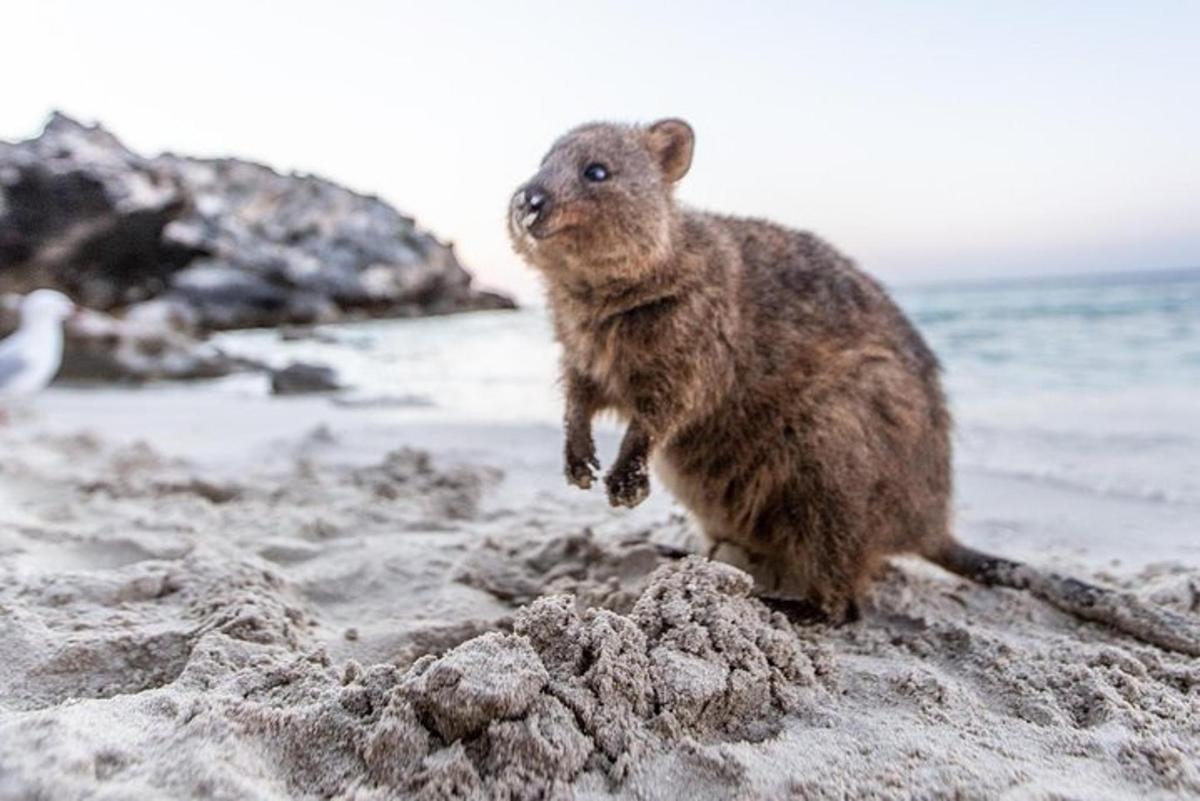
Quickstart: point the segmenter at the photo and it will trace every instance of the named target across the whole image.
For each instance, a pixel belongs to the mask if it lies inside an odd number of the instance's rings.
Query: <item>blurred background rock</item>
[[[59,289],[90,311],[70,323],[63,377],[93,379],[212,378],[255,366],[202,342],[212,331],[514,308],[511,297],[477,288],[453,249],[387,203],[310,175],[282,175],[265,166],[235,159],[195,159],[169,154],[148,158],[130,151],[109,131],[54,113],[36,139],[0,144],[0,292],[16,294],[44,286]],[[0,307],[0,335],[16,325],[14,297]]]

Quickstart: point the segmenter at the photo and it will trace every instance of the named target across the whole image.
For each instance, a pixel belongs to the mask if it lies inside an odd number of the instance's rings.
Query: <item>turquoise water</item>
[[[969,285],[897,288],[895,295],[944,362],[946,386],[957,423],[957,455],[959,466],[1153,502],[1200,506],[1200,272],[1104,276]],[[325,328],[329,341],[280,342],[274,332],[246,332],[222,336],[221,344],[240,353],[276,361],[307,358],[336,366],[361,400],[422,399],[426,405],[386,404],[364,406],[364,412],[406,419],[558,423],[561,413],[556,374],[557,353],[544,309],[530,308],[514,313],[485,313],[407,321],[385,321]],[[262,392],[261,379],[239,378],[222,385],[227,391]]]
[[[1101,391],[1148,385],[1197,388],[1200,384],[1200,271],[1140,276],[1103,276],[984,285],[928,287],[898,290],[895,295],[944,361],[954,381],[966,388],[1012,391],[1055,389]]]
[[[957,421],[959,464],[1110,495],[1200,506],[1200,271],[1183,273],[1084,277],[971,286],[902,289],[895,294],[944,362],[946,386]]]

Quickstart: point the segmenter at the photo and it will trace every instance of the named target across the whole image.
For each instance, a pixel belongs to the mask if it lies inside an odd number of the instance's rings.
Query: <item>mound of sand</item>
[[[1144,645],[1097,626],[1080,623],[1022,593],[973,586],[920,563],[899,560],[881,581],[863,622],[839,628],[797,626],[751,597],[751,579],[737,569],[695,557],[668,561],[652,546],[653,532],[579,529],[572,507],[543,502],[536,520],[504,505],[504,484],[495,469],[445,463],[421,451],[399,450],[364,465],[333,458],[334,435],[322,430],[282,448],[279,463],[215,475],[144,445],[117,447],[93,437],[5,437],[0,559],[0,798],[204,797],[209,798],[924,798],[1165,798],[1200,794],[1200,661]],[[1200,571],[1178,565],[1099,577],[1188,615],[1200,612]]]

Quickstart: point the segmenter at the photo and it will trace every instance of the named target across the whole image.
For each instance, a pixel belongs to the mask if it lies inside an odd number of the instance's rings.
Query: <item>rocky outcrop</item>
[[[271,392],[276,395],[291,395],[333,392],[343,388],[333,368],[324,365],[301,362],[295,362],[284,367],[270,371]]]
[[[324,322],[361,316],[406,316],[514,306],[507,297],[477,290],[452,249],[382,200],[356,193],[314,176],[282,175],[265,166],[233,159],[193,159],[169,154],[147,159],[129,150],[108,131],[55,114],[39,137],[19,143],[0,143],[0,291],[25,291],[40,286],[58,287],[89,308],[121,313],[151,299],[167,305],[195,331]]]
[[[265,366],[230,355],[190,334],[173,315],[174,308],[157,300],[135,305],[123,318],[92,310],[83,310],[65,323],[64,359],[59,374],[61,378],[77,381],[143,381],[159,379],[191,379],[214,378],[245,370],[266,370]],[[6,336],[19,325],[19,296],[0,296],[0,336]]]

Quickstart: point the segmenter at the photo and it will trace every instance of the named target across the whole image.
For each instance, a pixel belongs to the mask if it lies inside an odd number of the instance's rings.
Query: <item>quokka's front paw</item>
[[[568,483],[582,489],[590,489],[596,479],[596,472],[599,468],[599,463],[594,453],[580,455],[568,453],[566,458],[565,473]]]
[[[623,507],[632,508],[638,505],[648,497],[650,490],[648,470],[644,460],[614,468],[606,477],[605,481],[610,504],[615,507]]]

